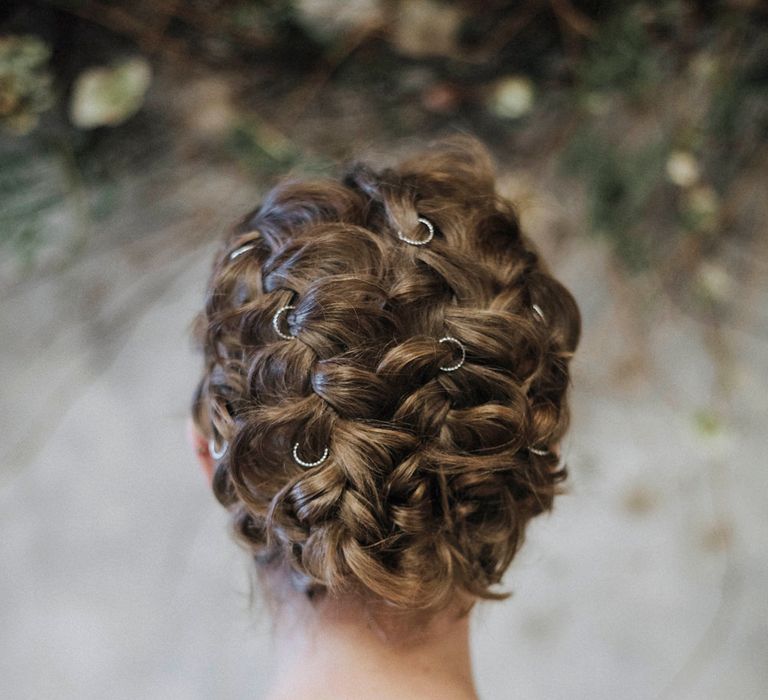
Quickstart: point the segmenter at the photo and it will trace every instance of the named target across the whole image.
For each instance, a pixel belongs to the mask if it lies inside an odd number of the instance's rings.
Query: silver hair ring
[[[226,453],[228,448],[228,442],[224,441],[221,448],[219,449],[216,448],[216,443],[214,437],[210,437],[208,444],[209,453],[212,458],[217,461],[221,459]]]
[[[434,225],[427,219],[423,217],[418,217],[418,222],[422,223],[428,229],[429,233],[428,237],[423,240],[416,240],[406,237],[400,229],[398,232],[398,237],[407,243],[418,246],[423,245],[432,240],[435,230]]]
[[[294,460],[300,465],[308,468],[317,466],[323,462],[327,457],[329,453],[328,447],[326,446],[321,457],[315,461],[309,462],[302,460],[298,455],[299,442],[296,442],[293,447],[292,451]]]
[[[274,315],[272,319],[272,325],[276,333],[281,337],[285,339],[291,340],[295,339],[296,336],[283,333],[279,327],[279,319],[281,314],[285,311],[296,308],[294,305],[284,305],[277,310]]]
[[[462,356],[460,361],[457,364],[449,366],[440,366],[439,369],[443,370],[448,372],[453,371],[459,368],[463,365],[466,358],[466,353],[463,345],[460,341],[455,338],[451,336],[445,336],[439,339],[439,343],[448,342],[452,342],[456,344],[460,348]]]
[[[543,449],[539,449],[529,446],[528,451],[539,456],[545,456],[549,454],[549,450]]]
[[[229,260],[233,260],[256,247],[256,243],[250,243],[243,245],[231,252],[229,256]]]
[[[546,321],[545,317],[541,308],[538,304],[533,304],[532,307],[534,313],[538,315],[541,320],[541,321],[546,322]]]

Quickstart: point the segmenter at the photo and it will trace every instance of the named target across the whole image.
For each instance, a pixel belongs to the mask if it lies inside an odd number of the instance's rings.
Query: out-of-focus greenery
[[[611,240],[618,255],[633,271],[647,267],[653,259],[652,251],[658,240],[657,231],[651,228],[643,214],[652,196],[663,184],[665,158],[668,144],[656,139],[637,147],[608,143],[600,129],[587,126],[577,132],[564,155],[564,164],[573,174],[582,177],[586,184],[592,231]]]
[[[271,125],[253,117],[241,119],[229,131],[225,146],[232,158],[238,160],[246,169],[264,176],[284,174],[293,169],[299,169],[305,173],[327,173],[332,167],[331,160],[305,155],[293,142]]]
[[[50,108],[54,102],[52,90],[52,77],[48,69],[51,50],[48,44],[36,36],[0,36],[0,127],[18,134],[29,133],[38,123],[40,114]]]
[[[89,69],[80,74],[74,84],[70,104],[70,118],[73,124],[84,129],[102,126],[116,126],[128,119],[140,109],[151,80],[151,69],[148,62],[140,56],[120,62],[112,67]]]
[[[764,26],[750,22],[748,15],[734,10],[717,15],[711,24],[692,35],[685,3],[672,1],[654,6],[638,3],[604,23],[577,70],[573,89],[580,112],[578,126],[563,154],[564,171],[584,182],[592,231],[609,239],[620,259],[635,271],[663,264],[687,236],[699,239],[698,251],[715,250],[722,231],[721,202],[727,196],[734,176],[765,149],[768,135],[768,39]]]
[[[68,187],[63,169],[64,161],[48,149],[38,145],[26,148],[4,143],[0,150],[0,249],[13,252],[22,266],[27,269],[34,263],[37,252],[46,242],[44,221],[47,214],[57,209],[68,206]]]
[[[666,29],[673,29],[683,3],[676,2],[659,3],[653,11],[644,4],[632,4],[626,11],[610,16],[600,28],[594,40],[587,46],[584,57],[575,68],[575,86],[585,94],[613,92],[636,101],[646,100],[657,86],[664,73],[665,51],[650,37],[647,24],[651,18]]]
[[[234,161],[261,179],[289,169],[324,171],[340,152],[323,138],[306,135],[301,117],[322,112],[352,114],[366,145],[402,137],[425,138],[456,128],[475,132],[504,158],[520,153],[561,163],[560,174],[584,191],[588,220],[577,227],[602,236],[629,271],[655,269],[682,258],[698,280],[717,280],[715,260],[722,238],[752,235],[723,220],[735,177],[757,163],[768,139],[768,17],[758,1],[708,3],[701,0],[630,0],[620,3],[573,0],[536,5],[500,0],[477,4],[460,0],[202,0],[192,3],[145,3],[57,0],[9,1],[0,11],[0,121],[11,144],[0,148],[0,246],[8,245],[29,263],[47,240],[41,221],[76,195],[86,219],[103,216],[119,201],[121,183],[135,150],[143,153],[142,173],[164,158],[173,159],[178,142],[195,137],[206,158]],[[148,81],[168,69],[176,76],[159,88]],[[168,131],[167,142],[157,147],[148,133]],[[31,176],[27,159],[42,164]]]

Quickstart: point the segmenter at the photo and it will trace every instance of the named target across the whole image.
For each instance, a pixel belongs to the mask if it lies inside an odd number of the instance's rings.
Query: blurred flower
[[[217,139],[226,136],[236,124],[240,116],[233,99],[232,88],[228,81],[216,76],[207,76],[197,79],[190,80],[186,85],[180,87],[178,97],[181,108],[180,112],[191,132],[204,139]]]
[[[461,102],[461,95],[456,86],[446,82],[442,82],[431,85],[423,91],[421,98],[422,104],[427,111],[438,113],[448,113],[455,112],[458,108]]]
[[[715,302],[723,302],[728,300],[732,296],[734,285],[732,277],[723,266],[715,262],[705,261],[700,265],[697,276],[697,285],[701,294],[706,298]]]
[[[501,79],[494,87],[489,106],[492,112],[498,117],[512,119],[522,117],[532,109],[534,101],[534,90],[532,82],[526,76],[512,76]]]
[[[460,8],[431,0],[409,0],[399,2],[392,39],[396,48],[400,53],[416,58],[431,56],[442,56],[453,57],[458,49],[458,34],[465,16]]]
[[[70,118],[75,125],[81,128],[88,128],[117,125],[125,121],[140,109],[151,80],[151,69],[147,59],[136,57],[124,61],[112,67],[92,68],[86,70],[78,76],[75,82],[70,103]]]
[[[39,120],[39,114],[50,108],[54,102],[52,90],[52,78],[46,67],[51,52],[47,44],[36,36],[8,36],[0,38],[0,125],[18,134],[26,134],[36,126]]]
[[[675,150],[670,155],[666,164],[666,172],[671,182],[681,187],[689,187],[696,183],[700,175],[700,171],[698,163],[695,157],[688,151]]]
[[[587,94],[584,99],[584,106],[589,113],[595,116],[602,116],[606,114],[610,111],[612,104],[612,97],[608,94],[594,91]]]
[[[422,92],[428,89],[435,79],[433,70],[426,66],[422,65],[411,65],[403,68],[398,74],[398,78],[401,89],[407,93]]]
[[[693,79],[704,82],[708,81],[715,76],[719,66],[717,57],[705,51],[703,51],[692,58],[689,64],[689,72]]]
[[[328,42],[345,33],[358,31],[373,25],[382,24],[384,17],[382,0],[294,0],[294,7],[298,20],[307,31],[321,41]]]
[[[714,189],[707,185],[698,185],[685,191],[682,201],[682,212],[689,227],[694,230],[708,232],[716,229],[720,204],[718,196]]]

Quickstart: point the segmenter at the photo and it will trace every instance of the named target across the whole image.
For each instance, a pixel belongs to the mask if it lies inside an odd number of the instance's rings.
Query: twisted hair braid
[[[229,445],[216,467],[213,486],[217,498],[232,511],[237,532],[261,564],[286,565],[307,592],[358,593],[403,609],[435,612],[447,606],[456,592],[496,599],[509,595],[494,590],[521,543],[528,520],[550,507],[565,472],[553,450],[568,426],[568,365],[580,337],[580,315],[572,295],[552,276],[521,229],[511,205],[495,193],[494,172],[487,152],[474,139],[458,138],[441,143],[396,167],[378,172],[360,164],[339,181],[285,182],[276,187],[223,243],[212,272],[204,311],[198,316],[196,331],[206,360],[192,408],[199,430]],[[291,456],[293,447],[312,466],[304,467]],[[424,245],[414,243],[431,235],[421,218],[433,224],[433,235]]]

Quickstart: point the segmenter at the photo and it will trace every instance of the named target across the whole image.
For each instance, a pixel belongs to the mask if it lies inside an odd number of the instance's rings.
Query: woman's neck
[[[396,697],[400,699],[437,698],[448,700],[478,700],[472,675],[469,639],[469,614],[457,618],[453,609],[440,613],[410,642],[402,638],[385,638],[380,628],[358,604],[322,600],[313,605],[302,596],[292,596],[275,610],[273,633],[275,662],[268,700],[331,700],[364,700]]]

